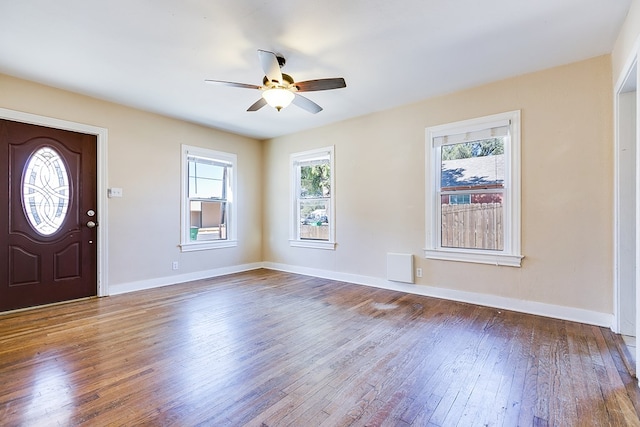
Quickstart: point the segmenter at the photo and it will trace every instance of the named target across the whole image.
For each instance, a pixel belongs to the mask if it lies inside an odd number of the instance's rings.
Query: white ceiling
[[[0,72],[64,89],[261,139],[296,132],[516,75],[609,53],[632,0],[219,0],[0,0]],[[256,50],[263,49],[283,54],[288,61],[283,70],[297,81],[344,76],[348,88],[304,94],[325,109],[315,116],[293,105],[279,112],[269,107],[250,113],[245,110],[260,97],[260,91],[204,84],[205,79],[227,80],[260,85],[263,77]]]

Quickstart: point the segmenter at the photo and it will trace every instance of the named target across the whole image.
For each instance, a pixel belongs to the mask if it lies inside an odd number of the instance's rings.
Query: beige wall
[[[413,253],[424,274],[417,284],[577,308],[603,313],[612,313],[612,195],[613,171],[612,148],[612,88],[610,56],[602,57],[518,77],[317,129],[266,141],[264,148],[264,229],[263,252],[265,261],[342,273],[384,278],[386,274],[386,252]],[[522,252],[525,256],[521,269],[423,259],[425,244],[425,212],[424,161],[425,127],[517,109],[522,110]],[[296,152],[335,144],[336,251],[289,247],[289,192],[289,154]]]
[[[260,180],[262,172],[262,151],[260,143],[252,139],[226,133],[29,82],[0,74],[0,107],[55,118],[101,127],[108,129],[108,187],[123,187],[124,198],[108,199],[108,272],[109,286],[155,279],[186,274],[261,261],[261,222],[257,213],[261,208]],[[181,143],[235,153],[238,157],[238,226],[239,247],[187,253],[181,253],[178,246],[180,239],[180,175]],[[179,271],[171,271],[172,261],[179,261]]]
[[[123,187],[124,198],[108,200],[109,285],[117,285],[263,261],[383,279],[386,275],[386,252],[413,253],[424,274],[418,285],[578,308],[603,313],[612,313],[612,80],[610,56],[603,57],[514,78],[261,143],[257,141],[17,79],[0,75],[0,107],[108,128],[108,187]],[[423,259],[422,252],[425,245],[424,178],[424,127],[517,109],[522,110],[522,251],[525,256],[522,268],[500,267]],[[239,174],[239,244],[237,248],[188,253],[179,252],[180,143],[237,153]],[[336,251],[289,247],[289,154],[296,152],[335,144],[336,216]],[[177,273],[171,270],[171,261],[181,262]]]

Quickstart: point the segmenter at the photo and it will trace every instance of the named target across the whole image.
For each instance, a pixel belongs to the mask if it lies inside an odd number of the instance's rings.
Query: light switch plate
[[[121,188],[109,188],[108,190],[108,194],[107,194],[109,198],[122,197],[123,197],[123,189]]]

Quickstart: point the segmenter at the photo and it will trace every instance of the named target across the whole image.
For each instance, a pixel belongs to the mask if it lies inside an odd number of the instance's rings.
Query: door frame
[[[97,234],[98,245],[97,250],[97,296],[100,297],[109,295],[108,284],[107,238],[108,220],[106,187],[107,183],[107,145],[108,133],[107,129],[95,126],[49,117],[2,108],[0,108],[0,119],[5,119],[30,124],[81,133],[95,135],[97,140],[97,219],[98,223]]]
[[[640,335],[640,290],[637,286],[640,282],[640,107],[638,92],[640,85],[640,78],[638,58],[640,39],[635,42],[632,53],[627,59],[618,78],[614,87],[614,213],[614,320],[612,328],[617,333],[621,333],[623,286],[625,285],[621,279],[621,269],[625,260],[622,253],[622,233],[624,229],[623,218],[621,211],[621,197],[625,178],[621,169],[621,147],[626,143],[631,142],[635,147],[635,155],[633,159],[635,171],[635,213],[634,217],[635,227],[634,245],[635,249],[635,279],[632,285],[635,289],[635,331],[636,341]],[[635,114],[630,114],[625,110],[623,96],[634,91],[629,89],[635,89]],[[625,141],[625,125],[629,120],[633,120],[635,131],[631,138]],[[636,353],[635,371],[640,374],[640,359]]]
[[[631,316],[638,306],[635,299],[630,296],[635,294],[637,279],[637,253],[639,248],[637,227],[638,219],[638,155],[637,64],[634,60],[630,68],[616,87],[615,95],[614,118],[615,137],[614,142],[614,258],[614,333],[637,336],[637,316]],[[629,324],[630,319],[634,324]]]

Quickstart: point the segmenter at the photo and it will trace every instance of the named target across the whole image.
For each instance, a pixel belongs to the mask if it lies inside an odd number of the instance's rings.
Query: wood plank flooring
[[[640,393],[618,353],[618,338],[609,329],[268,270],[255,271],[100,299],[81,301],[0,316],[0,426],[148,425],[159,426],[611,426],[639,426]]]

